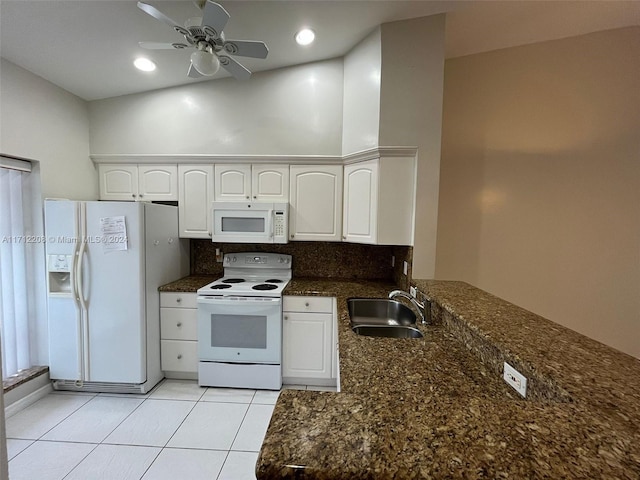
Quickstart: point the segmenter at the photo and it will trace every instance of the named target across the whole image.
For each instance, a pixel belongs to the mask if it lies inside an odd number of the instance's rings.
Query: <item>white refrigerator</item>
[[[100,392],[146,393],[163,378],[160,362],[159,286],[187,275],[189,265],[188,242],[178,238],[178,207],[146,203],[54,200],[45,200],[45,209],[50,375],[55,389]]]

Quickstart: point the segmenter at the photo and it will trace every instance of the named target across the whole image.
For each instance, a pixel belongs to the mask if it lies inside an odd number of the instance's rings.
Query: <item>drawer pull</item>
[[[177,357],[177,359],[182,359],[182,354],[178,354]]]
[[[179,296],[176,300],[177,303],[181,303],[182,302],[182,298],[180,297]]]
[[[284,318],[284,320],[288,320],[289,318],[289,317],[285,315]]]
[[[305,307],[309,307],[310,303],[309,305],[309,302],[305,302]]]
[[[177,322],[177,327],[181,327],[182,326],[182,322]]]

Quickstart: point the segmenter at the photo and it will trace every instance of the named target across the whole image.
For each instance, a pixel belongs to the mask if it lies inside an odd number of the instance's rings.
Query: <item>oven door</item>
[[[212,242],[255,243],[274,243],[273,226],[273,204],[226,202],[213,202],[212,212],[213,218]]]
[[[198,297],[198,355],[200,361],[213,361],[222,362],[280,364],[281,356],[282,307],[281,298],[258,297],[210,296],[208,297]]]

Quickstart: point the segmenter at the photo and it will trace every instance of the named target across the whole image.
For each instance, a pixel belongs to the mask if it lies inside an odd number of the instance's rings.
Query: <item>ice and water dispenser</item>
[[[63,255],[56,254],[52,255],[48,255],[48,263],[47,267],[48,273],[48,294],[68,295],[72,295],[71,276],[71,270],[73,266],[72,255]]]

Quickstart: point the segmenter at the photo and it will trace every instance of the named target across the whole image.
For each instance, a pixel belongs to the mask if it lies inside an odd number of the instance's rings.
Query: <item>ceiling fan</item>
[[[235,79],[246,80],[251,76],[251,72],[230,55],[263,59],[267,57],[268,49],[265,43],[259,41],[237,40],[227,40],[224,35],[223,30],[230,17],[229,13],[220,5],[210,0],[202,0],[197,4],[203,11],[202,19],[198,17],[188,19],[183,27],[160,11],[151,5],[140,2],[136,4],[142,11],[167,24],[183,36],[187,43],[139,42],[140,47],[147,49],[179,49],[194,48],[188,73],[188,77],[195,78],[214,75],[222,65]]]

